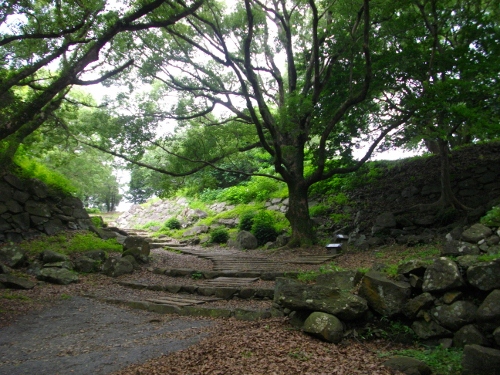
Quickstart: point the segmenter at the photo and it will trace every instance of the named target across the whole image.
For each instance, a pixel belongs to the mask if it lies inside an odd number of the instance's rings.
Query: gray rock
[[[240,231],[237,235],[235,242],[236,247],[239,249],[253,249],[257,248],[258,244],[257,238],[251,233],[247,231]]]
[[[8,274],[0,274],[0,285],[4,285],[2,286],[9,289],[23,289],[25,290],[34,288],[35,284],[31,281],[24,278],[23,278]]]
[[[37,276],[37,279],[51,283],[63,285],[66,285],[71,283],[75,283],[79,281],[78,275],[76,273],[69,270],[65,268],[43,268]]]
[[[316,280],[316,284],[329,286],[337,288],[344,291],[350,291],[354,289],[358,284],[363,277],[361,273],[356,271],[348,270],[350,271],[336,271],[318,275]]]
[[[86,256],[80,256],[79,258],[75,259],[74,263],[76,271],[84,273],[89,273],[98,272],[100,267],[100,261],[90,258]]]
[[[113,239],[113,238],[116,239],[117,238],[119,234],[116,232],[111,230],[100,228],[95,228],[96,231],[99,237],[104,240]]]
[[[384,366],[393,370],[401,372],[408,375],[431,375],[432,371],[430,367],[422,361],[409,357],[400,356],[396,356],[391,358],[383,363],[383,367]]]
[[[474,255],[463,255],[465,256],[460,256],[456,258],[456,262],[457,262],[459,266],[466,270],[470,267],[479,263],[478,256]]]
[[[416,319],[417,315],[422,309],[426,309],[433,305],[435,298],[429,293],[423,293],[410,300],[403,306],[403,312],[407,317],[411,319]]]
[[[132,265],[134,269],[135,270],[136,270],[140,269],[140,265],[137,261],[134,256],[130,255],[126,255],[122,257],[129,261]]]
[[[150,254],[150,244],[145,238],[138,236],[128,236],[123,244],[123,250],[124,252],[128,250],[138,250],[141,255],[149,256]]]
[[[103,250],[93,250],[85,252],[85,256],[94,260],[103,261],[105,261],[107,258],[107,253]]]
[[[464,348],[462,363],[462,375],[500,375],[500,350],[485,347],[478,345],[466,345]]]
[[[341,342],[343,338],[343,330],[344,330],[342,322],[338,318],[333,315],[321,312],[312,312],[306,320],[303,327],[303,331],[313,335],[313,336],[318,337],[326,341],[337,344]]]
[[[143,264],[145,264],[149,262],[149,257],[141,253],[142,252],[138,249],[128,249],[122,253],[122,257],[132,256],[135,260],[137,262]]]
[[[126,274],[132,274],[134,269],[133,266],[127,259],[123,258],[108,258],[103,266],[103,273],[107,275],[107,276],[116,277]]]
[[[483,322],[494,322],[500,324],[500,289],[496,289],[490,293],[484,300],[477,310],[476,317],[478,321]]]
[[[492,230],[488,227],[482,224],[477,223],[473,225],[462,233],[462,237],[465,241],[473,243],[477,243],[479,241],[488,237],[492,234]]]
[[[49,218],[51,217],[51,213],[49,208],[47,204],[38,202],[31,200],[30,200],[25,203],[24,209],[31,215],[33,215],[41,217]]]
[[[412,259],[414,260],[410,260],[403,263],[398,266],[398,274],[402,274],[403,275],[408,276],[412,274],[419,276],[423,276],[427,268],[428,264],[422,260],[418,259]]]
[[[411,327],[415,333],[419,338],[424,340],[448,337],[452,337],[452,332],[441,326],[437,323],[433,321],[429,321],[431,322],[416,320],[418,321],[414,321]]]
[[[389,279],[382,273],[374,271],[369,271],[364,277],[361,283],[359,295],[367,300],[369,306],[378,313],[384,316],[390,317],[402,312],[403,307],[407,302],[411,294],[411,287],[409,283]]]
[[[43,224],[43,229],[46,234],[50,236],[54,235],[63,231],[67,228],[65,226],[60,219],[52,219]]]
[[[474,245],[466,242],[451,240],[453,241],[447,241],[444,245],[441,251],[441,256],[454,256],[475,255],[479,255],[480,251],[477,245]]]
[[[484,335],[473,325],[465,325],[456,332],[455,333],[453,339],[453,346],[462,348],[466,345],[470,345],[475,344],[477,345],[488,346],[488,341]]]
[[[477,308],[473,303],[466,301],[458,301],[450,305],[444,305],[438,306],[432,309],[431,312],[432,317],[442,326],[454,331],[467,324],[474,322]]]
[[[52,263],[68,261],[70,259],[67,255],[52,251],[53,250],[45,250],[42,254],[41,258],[44,264],[47,263]]]
[[[439,258],[426,269],[424,276],[424,282],[421,289],[425,292],[436,292],[450,290],[465,285],[457,265],[454,261],[446,258]]]
[[[354,320],[360,318],[368,309],[367,302],[362,298],[347,292],[344,292],[336,288],[322,285],[307,285],[295,280],[287,278],[277,278],[274,295],[274,302],[283,308],[287,308],[291,310],[304,310],[325,312],[334,315],[343,320]]]
[[[69,261],[63,261],[50,263],[46,263],[42,266],[45,268],[64,268],[69,270],[73,270],[74,268],[74,266],[72,262],[68,260]]]
[[[0,262],[4,264],[9,267],[14,268],[22,266],[27,260],[26,256],[26,252],[17,245],[8,245],[0,247]]]
[[[393,228],[397,226],[397,222],[395,216],[390,212],[385,212],[381,214],[376,217],[375,222],[375,226],[377,226],[381,228]]]
[[[477,288],[481,290],[487,291],[492,290],[496,288],[500,288],[500,259],[496,259],[495,261],[489,262],[480,263],[467,269],[467,278],[469,283]]]
[[[198,235],[205,233],[208,233],[210,228],[208,226],[202,225],[200,226],[196,226],[185,231],[183,234],[184,237]]]

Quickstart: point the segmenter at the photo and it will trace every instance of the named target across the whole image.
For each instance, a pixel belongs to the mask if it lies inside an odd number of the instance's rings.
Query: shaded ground
[[[73,297],[67,300],[60,300],[51,307],[31,313],[18,320],[16,324],[0,329],[0,374],[10,375],[33,374],[43,375],[66,374],[82,375],[93,374],[107,374],[130,364],[143,362],[149,359],[182,349],[194,344],[202,337],[204,328],[212,323],[208,321],[178,318],[173,316],[161,316],[141,311],[126,310],[83,297]]]
[[[172,315],[162,315],[105,304],[83,296],[139,298],[146,292],[123,288],[116,283],[120,280],[139,280],[154,283],[165,282],[165,278],[144,269],[142,271],[115,279],[98,274],[83,276],[80,283],[65,286],[42,284],[29,291],[0,291],[0,333],[0,374],[105,374],[114,373],[122,375],[153,374],[372,374],[390,374],[388,370],[382,367],[377,352],[390,350],[395,344],[382,340],[365,343],[347,339],[340,345],[325,343],[292,329],[286,321],[276,319],[253,322],[183,318]],[[383,258],[376,252],[348,252],[335,260],[336,265],[346,268],[368,267],[378,262],[399,258],[405,249],[395,247],[385,249]],[[193,266],[193,257],[155,249],[150,269],[170,263],[180,267],[186,262]],[[271,301],[230,300],[218,302],[237,308],[258,304],[258,308],[270,306]],[[271,258],[286,258],[287,253],[268,253]],[[177,278],[178,282],[197,282],[189,278]],[[322,249],[311,249],[314,255]]]

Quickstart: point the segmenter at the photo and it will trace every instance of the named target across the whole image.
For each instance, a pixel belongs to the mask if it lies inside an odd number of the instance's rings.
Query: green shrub
[[[90,217],[90,218],[93,224],[96,228],[102,228],[103,226],[103,221],[102,217],[98,216],[97,216]]]
[[[177,229],[181,229],[181,225],[180,221],[176,218],[170,218],[164,223],[163,228],[175,230]]]
[[[251,231],[257,239],[258,245],[261,246],[268,242],[276,240],[278,233],[274,225],[275,221],[274,217],[270,212],[266,211],[261,211],[254,216]]]
[[[330,209],[328,206],[322,204],[318,204],[309,208],[309,213],[311,217],[323,216],[327,214]]]
[[[102,211],[98,208],[93,207],[91,208],[87,208],[85,209],[88,214],[100,214],[101,212]]]
[[[229,238],[229,234],[227,229],[222,227],[221,227],[214,229],[210,234],[210,242],[212,243],[216,243],[220,244],[225,243],[227,242]]]
[[[247,211],[240,215],[239,228],[241,230],[247,231],[251,231],[253,223],[253,220],[255,216],[255,212],[251,211]]]
[[[63,175],[57,172],[51,170],[44,165],[27,156],[21,146],[14,158],[14,163],[20,168],[13,171],[21,178],[32,178],[40,180],[48,186],[60,191],[68,195],[75,194],[76,190],[72,182]]]
[[[489,211],[487,212],[485,216],[481,218],[480,222],[485,225],[492,226],[500,226],[500,205],[494,207]]]

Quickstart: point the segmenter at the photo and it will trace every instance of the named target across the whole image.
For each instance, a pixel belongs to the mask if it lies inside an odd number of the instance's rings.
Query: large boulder
[[[452,240],[446,242],[443,247],[441,251],[441,256],[453,256],[458,257],[456,256],[473,255],[479,255],[480,251],[477,245],[475,245],[465,242]]]
[[[437,323],[433,321],[422,321],[418,320],[414,321],[411,327],[415,334],[421,339],[425,340],[430,339],[434,339],[448,337],[452,337],[452,332],[441,326]]]
[[[258,247],[258,243],[257,239],[251,232],[245,231],[240,231],[237,235],[236,239],[233,245],[237,248],[240,249],[247,249],[249,250],[254,249]]]
[[[492,230],[488,227],[482,224],[478,223],[473,225],[462,233],[462,237],[465,241],[473,243],[476,243],[483,239],[487,238],[488,237],[492,234]]]
[[[362,274],[357,271],[348,270],[346,271],[340,271],[330,272],[318,275],[316,280],[316,284],[329,286],[337,288],[344,291],[350,291],[354,289],[358,284],[362,278]]]
[[[407,302],[411,294],[411,287],[409,283],[405,282],[397,281],[390,279],[380,272],[371,271],[364,275],[361,285],[359,295],[367,300],[369,306],[378,313],[384,316],[390,317],[402,312],[403,307]]]
[[[487,296],[479,307],[476,314],[477,320],[481,322],[491,322],[496,323],[500,325],[500,289],[496,289]]]
[[[312,312],[306,320],[303,327],[303,331],[320,338],[326,341],[337,344],[342,341],[343,335],[343,324],[338,318],[333,315],[321,312]]]
[[[23,278],[8,274],[0,274],[0,285],[6,288],[11,289],[30,289],[34,288],[35,284],[31,281]]]
[[[397,356],[391,358],[383,363],[383,367],[384,366],[393,370],[401,372],[405,374],[412,375],[432,375],[432,370],[428,365],[421,361],[414,358],[401,356]]]
[[[51,283],[63,285],[66,285],[71,283],[75,283],[79,281],[78,275],[76,273],[69,270],[65,268],[43,268],[37,276],[37,279]]]
[[[26,252],[18,246],[14,244],[8,245],[0,247],[0,262],[8,266],[9,267],[14,268],[22,266],[25,262],[27,258],[26,257]]]
[[[475,344],[477,345],[488,346],[488,341],[484,335],[474,325],[470,324],[464,326],[455,332],[453,339],[453,346],[462,348],[466,345],[470,345]]]
[[[124,252],[128,250],[138,250],[140,254],[146,256],[146,257],[150,255],[150,244],[145,238],[138,236],[128,236],[125,240],[123,244],[123,250]]]
[[[464,282],[456,263],[450,259],[442,257],[443,258],[436,259],[426,270],[424,276],[424,282],[421,289],[425,292],[438,292],[450,290],[464,285]]]
[[[466,301],[458,301],[450,305],[444,305],[438,306],[432,309],[431,312],[432,317],[442,326],[451,330],[455,331],[467,324],[474,322],[477,308],[473,303]]]
[[[42,254],[42,261],[44,264],[47,263],[53,263],[69,261],[69,257],[67,255],[50,250],[45,250]]]
[[[126,274],[130,274],[133,273],[134,268],[131,262],[125,258],[108,258],[103,266],[103,273],[107,275],[107,276],[116,277]]]
[[[470,267],[467,270],[467,278],[469,283],[477,288],[481,290],[487,291],[495,289],[500,287],[500,258],[490,262],[483,262]]]
[[[295,280],[287,278],[277,278],[274,295],[274,302],[282,307],[292,310],[301,310],[325,312],[334,315],[343,320],[354,320],[362,317],[368,308],[366,300],[360,297],[333,287],[322,285],[307,285]]]
[[[86,256],[81,256],[74,260],[74,267],[76,271],[84,273],[90,273],[97,272],[99,271],[101,262],[99,260],[95,260]]]
[[[425,292],[409,300],[403,307],[403,312],[407,317],[411,319],[415,319],[420,311],[426,309],[430,307],[434,304],[435,299],[429,292]]]
[[[500,350],[485,347],[478,345],[466,345],[464,348],[462,363],[462,375],[500,375]]]

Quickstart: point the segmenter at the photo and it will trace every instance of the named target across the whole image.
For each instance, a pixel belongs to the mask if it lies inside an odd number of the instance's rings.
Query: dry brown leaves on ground
[[[289,324],[279,318],[255,322],[245,322],[232,320],[218,321],[209,336],[190,348],[151,360],[143,364],[133,365],[118,372],[113,375],[180,375],[223,375],[236,374],[243,375],[272,374],[278,375],[311,374],[319,375],[324,374],[347,375],[361,374],[368,375],[384,375],[395,374],[381,365],[383,360],[379,358],[374,348],[378,346],[390,350],[385,342],[365,344],[354,341],[346,341],[339,345],[323,342],[296,330],[291,330]]]

